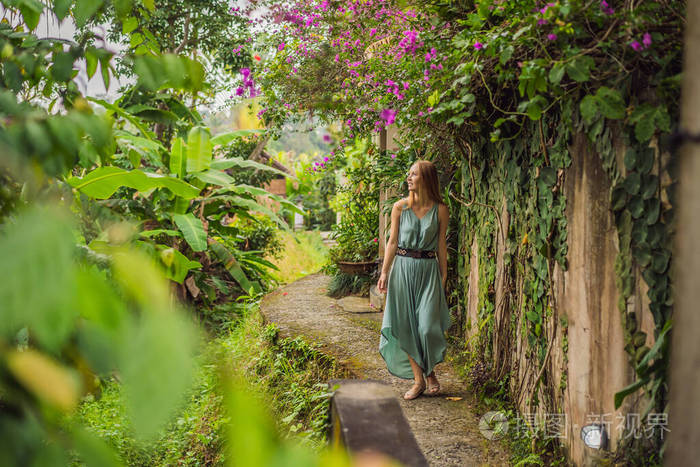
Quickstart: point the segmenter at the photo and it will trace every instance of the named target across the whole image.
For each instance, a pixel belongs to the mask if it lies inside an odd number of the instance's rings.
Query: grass
[[[328,260],[328,248],[324,245],[321,237],[319,231],[303,231],[294,233],[284,232],[279,233],[280,239],[283,245],[282,254],[281,258],[266,258],[278,267],[280,271],[272,271],[272,276],[281,283],[287,284],[299,279],[304,276],[319,271]]]
[[[252,312],[242,318],[233,330],[209,342],[199,357],[199,363],[194,385],[185,402],[158,438],[150,442],[142,442],[134,439],[122,400],[121,387],[114,379],[106,383],[99,398],[88,396],[82,403],[76,415],[80,423],[112,446],[125,464],[151,466],[180,465],[184,466],[221,465],[225,462],[226,427],[231,416],[226,414],[222,375],[236,374],[236,381],[243,381],[245,393],[252,394],[276,421],[277,436],[318,451],[324,446],[328,423],[329,393],[326,381],[348,376],[335,360],[300,338],[282,339],[273,325],[264,325],[256,307]]]

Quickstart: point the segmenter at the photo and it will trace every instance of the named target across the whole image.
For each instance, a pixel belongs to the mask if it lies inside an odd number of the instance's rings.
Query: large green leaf
[[[21,0],[18,6],[26,24],[31,32],[37,27],[42,12],[44,8],[43,4],[37,0]]]
[[[37,344],[56,351],[60,349],[72,331],[77,312],[75,302],[78,294],[73,256],[75,240],[68,216],[60,210],[34,206],[18,214],[16,219],[3,225],[3,231],[0,237],[0,255],[4,269],[8,272],[0,283],[0,338],[6,342],[11,342],[15,333],[27,326]]]
[[[129,13],[131,13],[132,4],[132,0],[113,0],[114,7],[117,14],[118,18],[125,19],[129,17]]]
[[[166,268],[166,277],[178,283],[182,284],[188,272],[193,269],[201,268],[202,266],[199,262],[190,260],[176,249],[171,247],[172,248],[162,248],[160,251],[160,257],[162,262]],[[159,247],[164,247],[163,245],[159,245]]]
[[[232,167],[247,168],[251,168],[263,171],[272,172],[290,179],[296,180],[296,177],[290,175],[273,167],[262,164],[255,161],[239,158],[230,158],[226,159],[222,159],[211,161],[211,169],[224,170]]]
[[[88,97],[87,99],[98,104],[108,110],[108,113],[115,113],[125,119],[139,130],[144,137],[155,141],[155,137],[151,131],[147,129],[147,128],[140,119],[132,115],[120,107],[103,100]]]
[[[225,246],[215,240],[210,240],[210,249],[215,253],[219,260],[223,262],[225,267],[233,279],[247,292],[260,292],[262,287],[256,282],[251,282],[246,276],[237,260]]]
[[[254,200],[234,195],[222,195],[215,198],[230,202],[235,205],[243,207],[250,211],[256,211],[265,214],[278,224],[283,229],[286,231],[290,230],[288,224],[273,211],[269,208],[261,204]]]
[[[207,249],[207,235],[205,231],[201,220],[190,213],[185,214],[173,214],[172,216],[173,220],[182,233],[185,239],[194,251],[199,252]]]
[[[594,96],[590,95],[586,95],[581,101],[579,105],[582,118],[588,124],[592,123],[598,111],[597,102]]]
[[[227,186],[232,184],[236,181],[230,176],[223,171],[215,170],[208,170],[203,172],[199,172],[194,175],[196,178],[206,183],[216,185],[223,186]]]
[[[596,98],[600,112],[607,118],[612,119],[620,119],[624,118],[626,114],[624,101],[618,91],[604,86],[596,91]]]
[[[147,138],[136,136],[124,131],[116,130],[115,133],[115,138],[123,153],[127,153],[131,150],[133,150],[143,157],[150,161],[153,165],[161,167],[163,166],[161,154],[166,151],[160,142],[152,140]]]
[[[212,145],[208,129],[196,125],[189,132],[187,142],[187,172],[199,172],[209,169],[212,159]]]
[[[109,166],[95,169],[84,177],[72,177],[68,179],[67,183],[89,196],[96,199],[107,199],[119,188],[123,186],[130,187],[142,192],[157,188],[165,187],[177,195],[187,199],[195,198],[199,193],[199,189],[179,179],[163,175],[145,172],[137,169],[129,171],[117,167]]]
[[[238,130],[217,135],[210,140],[213,145],[226,145],[231,142],[242,137],[247,136],[260,134],[264,133],[264,130],[256,129],[246,129],[242,130]]]
[[[97,12],[104,2],[101,0],[77,0],[75,3],[74,10],[73,9],[76,25],[81,28],[87,21],[91,17]]]
[[[135,59],[134,68],[135,73],[138,77],[138,84],[149,90],[153,91],[163,88],[172,88],[192,90],[197,91],[202,89],[205,85],[204,78],[204,69],[201,63],[183,56],[171,54],[166,54],[158,56],[140,56]]]
[[[67,15],[74,0],[54,0],[53,5],[53,11],[58,19],[62,21]]]
[[[174,140],[171,150],[169,166],[171,172],[181,178],[186,174],[186,164],[187,160],[186,155],[186,149],[184,141],[179,137]]]
[[[615,393],[614,397],[614,401],[615,409],[618,409],[626,396],[633,393],[643,386],[649,381],[648,377],[638,380],[624,388],[619,392]]]
[[[238,194],[247,194],[253,196],[270,196],[273,194],[268,191],[262,188],[249,185],[245,184],[239,184],[234,186],[229,187],[228,190],[234,192]]]
[[[140,232],[139,236],[144,238],[148,238],[163,234],[168,236],[177,237],[182,237],[182,233],[176,230],[162,229],[155,229],[153,230],[148,230]]]
[[[664,325],[656,340],[654,344],[637,366],[636,370],[639,374],[649,363],[653,359],[657,359],[660,355],[660,350],[666,340],[666,335],[672,327],[672,320],[669,319]]]

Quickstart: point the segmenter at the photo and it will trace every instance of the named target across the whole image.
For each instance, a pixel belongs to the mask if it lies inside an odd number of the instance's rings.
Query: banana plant
[[[220,262],[229,275],[246,293],[261,292],[261,285],[247,277],[245,270],[256,270],[273,265],[260,258],[256,261],[248,255],[241,265],[236,259],[237,254],[227,243],[215,239],[226,233],[222,221],[235,215],[250,217],[250,212],[259,212],[271,217],[282,229],[289,230],[288,224],[272,210],[257,200],[264,196],[292,211],[301,212],[294,204],[261,188],[236,183],[227,171],[248,168],[271,172],[288,177],[286,173],[257,162],[240,158],[215,159],[215,148],[222,149],[238,138],[247,137],[261,132],[257,130],[240,130],[212,137],[208,128],[196,125],[190,129],[186,138],[175,137],[169,151],[155,139],[138,118],[111,104],[98,102],[114,114],[124,118],[141,135],[135,135],[125,130],[114,131],[118,149],[129,160],[133,168],[129,169],[115,166],[99,167],[80,176],[69,177],[66,182],[76,190],[93,199],[104,200],[120,196],[125,188],[132,188],[148,199],[157,190],[172,202],[157,205],[156,218],[160,228],[142,232],[140,242],[152,243],[154,255],[160,260],[168,278],[183,285],[189,271],[201,268],[203,263]],[[100,242],[92,242],[90,246],[100,250]]]

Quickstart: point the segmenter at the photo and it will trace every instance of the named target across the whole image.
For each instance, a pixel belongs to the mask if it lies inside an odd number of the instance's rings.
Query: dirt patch
[[[378,351],[381,313],[355,313],[347,311],[336,300],[325,295],[330,277],[320,274],[313,274],[273,292],[263,299],[261,311],[266,321],[276,323],[283,336],[303,336],[320,345],[322,350],[336,357],[357,378],[375,379],[384,381],[392,386],[417,440],[431,466],[508,465],[509,453],[497,442],[486,439],[478,430],[479,416],[471,410],[477,404],[449,363],[442,363],[435,368],[443,390],[439,397],[422,397],[413,401],[403,401],[402,396],[412,383],[390,375]],[[459,401],[449,400],[445,397],[462,397]]]

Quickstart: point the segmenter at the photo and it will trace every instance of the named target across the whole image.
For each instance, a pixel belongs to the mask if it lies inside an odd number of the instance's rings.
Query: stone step
[[[338,300],[337,304],[346,312],[353,313],[375,313],[381,311],[375,307],[371,306],[370,301],[367,297],[349,296]]]

